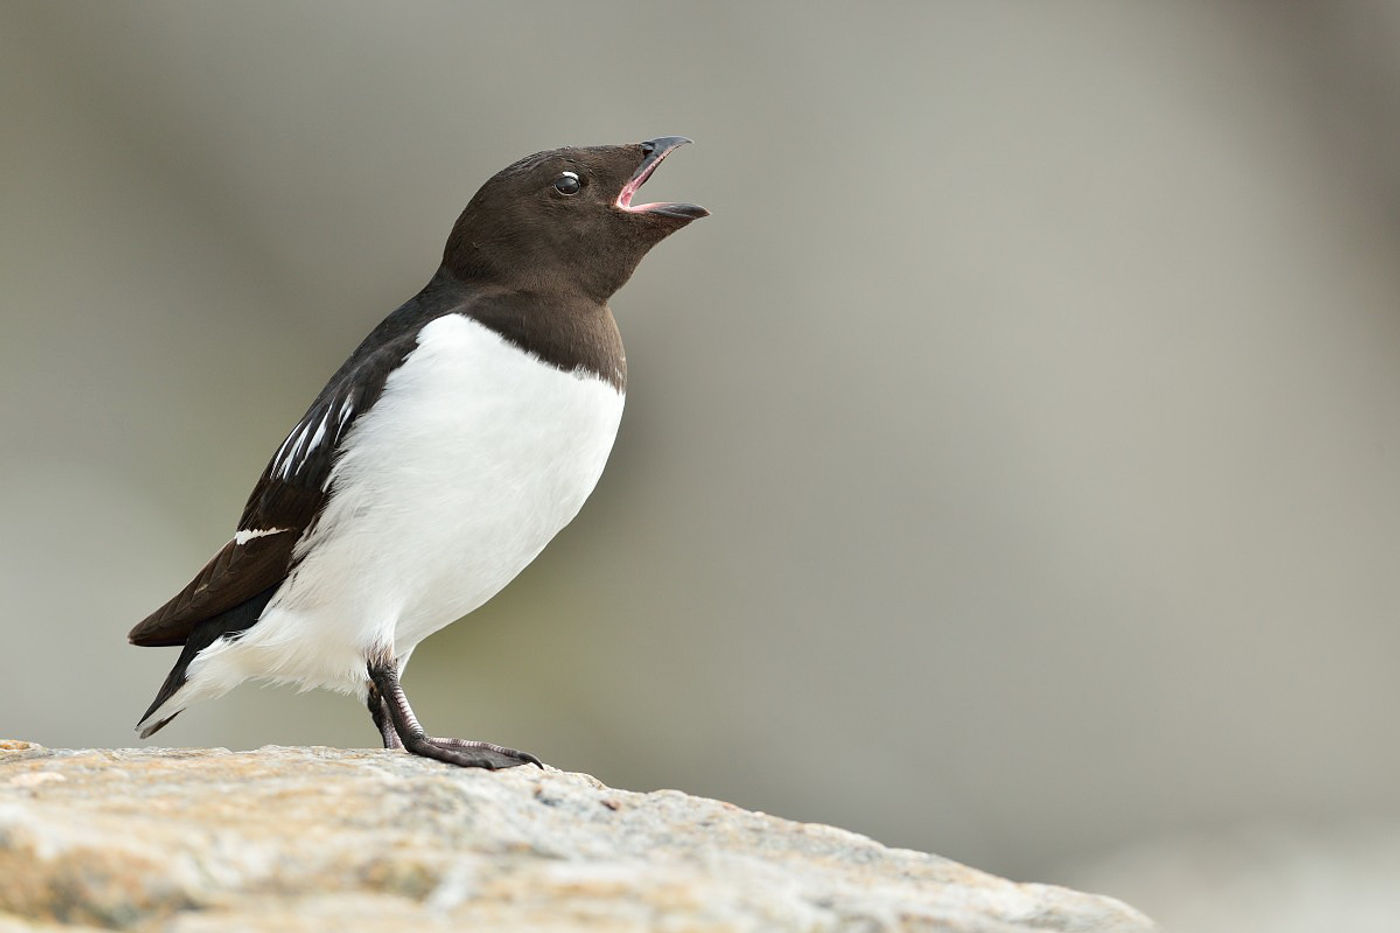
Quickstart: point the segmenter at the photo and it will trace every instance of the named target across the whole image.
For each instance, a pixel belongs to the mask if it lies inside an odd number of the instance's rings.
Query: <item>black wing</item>
[[[356,420],[378,400],[388,376],[415,344],[411,334],[405,333],[375,351],[356,353],[337,373],[274,454],[248,500],[236,534],[182,591],[133,628],[128,637],[132,644],[143,646],[183,645],[196,625],[237,607],[283,581],[293,567],[295,545],[319,515],[328,497],[332,470],[342,442]]]

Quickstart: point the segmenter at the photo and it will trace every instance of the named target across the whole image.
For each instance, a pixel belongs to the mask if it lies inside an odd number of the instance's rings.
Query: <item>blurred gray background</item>
[[[325,379],[374,323],[428,280],[454,217],[484,178],[528,151],[680,133],[695,137],[648,185],[648,198],[696,200],[714,212],[656,249],[613,303],[632,366],[628,410],[608,472],[578,520],[503,595],[419,649],[406,680],[421,716],[435,732],[495,739],[627,788],[676,787],[942,854],[1017,878],[1098,887],[1185,929],[1393,929],[1400,861],[1400,628],[1400,3],[1376,1],[1139,4],[966,1],[916,4],[5,3],[0,9],[0,308],[0,594],[6,613],[0,734],[56,746],[124,745],[176,653],[125,646],[126,629],[180,587],[227,538],[262,466]],[[185,745],[373,744],[370,720],[352,699],[249,687],[184,713],[159,739]],[[1304,924],[1341,904],[1352,925]]]

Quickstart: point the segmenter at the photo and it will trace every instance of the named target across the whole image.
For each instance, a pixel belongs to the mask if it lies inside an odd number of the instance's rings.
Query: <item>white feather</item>
[[[290,529],[284,529],[274,528],[272,529],[242,529],[236,532],[233,541],[238,545],[242,545],[253,539],[264,537],[285,532]]]
[[[308,445],[305,453],[308,455],[320,444],[325,434],[330,413],[328,409],[321,419]]]
[[[187,684],[147,720],[156,720],[195,701],[224,693],[248,677],[351,692],[364,691],[366,655],[384,649],[402,659],[424,638],[486,602],[516,576],[576,514],[596,484],[614,442],[624,403],[623,393],[587,371],[565,372],[525,353],[480,324],[459,315],[447,315],[423,327],[416,348],[388,378],[381,398],[349,428],[332,476],[331,497],[317,525],[297,544],[298,569],[242,638],[214,643],[190,663]],[[311,429],[308,423],[288,449],[299,448]]]

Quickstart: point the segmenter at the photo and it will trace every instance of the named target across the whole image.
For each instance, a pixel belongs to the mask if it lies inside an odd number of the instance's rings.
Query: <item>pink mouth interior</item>
[[[628,181],[619,194],[615,205],[623,210],[631,212],[644,212],[653,208],[661,206],[667,202],[653,202],[634,206],[630,203],[637,191],[645,182],[669,153],[669,150],[654,161],[639,175]]]

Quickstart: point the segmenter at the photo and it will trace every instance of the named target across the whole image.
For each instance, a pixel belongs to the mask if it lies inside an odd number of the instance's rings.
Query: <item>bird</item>
[[[428,736],[400,685],[404,668],[419,642],[481,606],[521,572],[578,512],[599,479],[614,442],[624,405],[627,371],[623,343],[608,303],[652,247],[709,211],[684,202],[632,203],[638,190],[667,156],[691,139],[669,136],[623,145],[559,148],[524,157],[489,178],[468,202],[447,237],[440,265],[424,288],[380,322],[337,370],[277,448],[252,491],[233,536],[184,588],[134,627],[127,638],[136,646],[183,646],[179,656],[136,729],[146,739],[194,702],[220,697],[247,679],[359,695],[386,747],[463,767],[493,769],[543,763],[532,754],[489,742]]]

